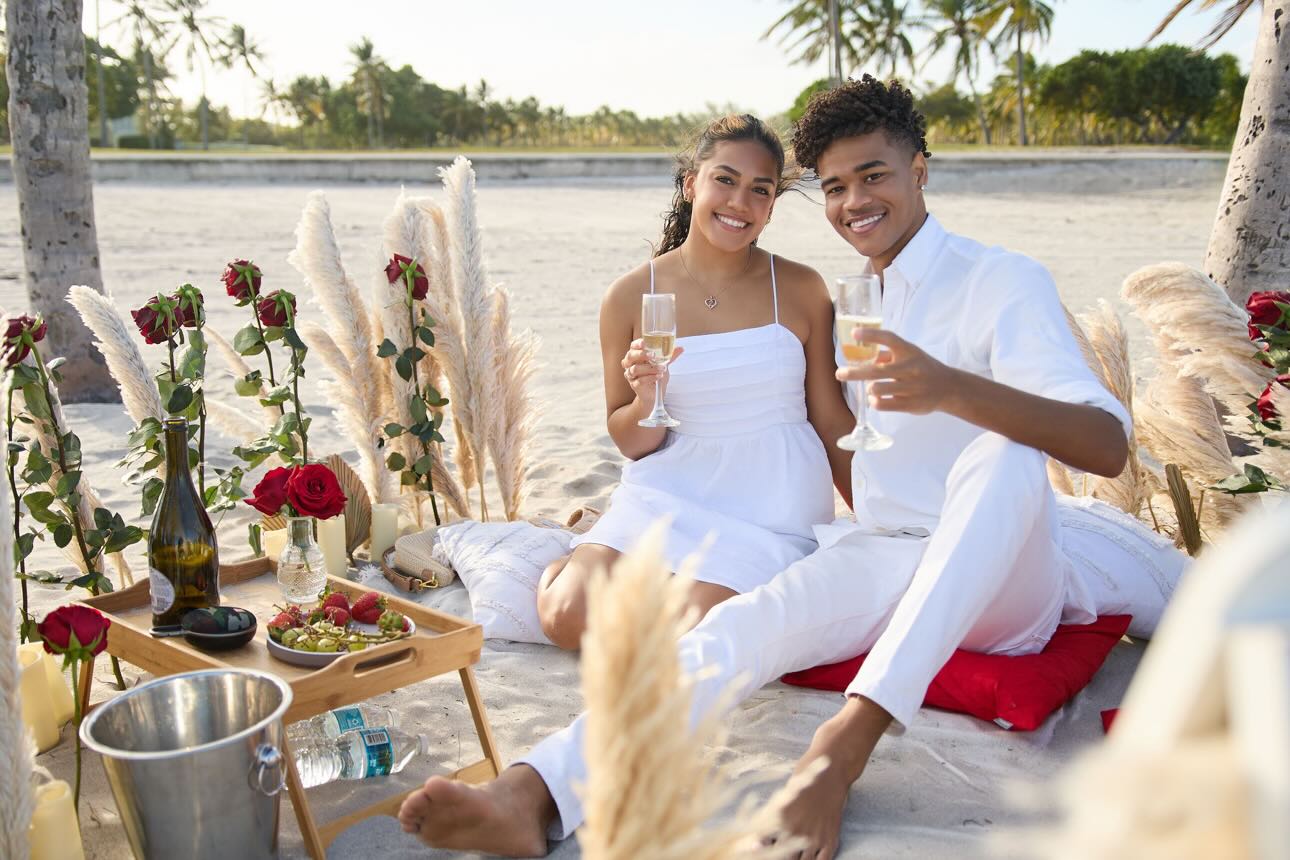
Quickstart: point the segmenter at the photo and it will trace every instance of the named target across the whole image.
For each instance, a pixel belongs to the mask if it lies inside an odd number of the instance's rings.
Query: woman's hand
[[[668,378],[668,366],[659,366],[651,363],[640,339],[635,339],[630,345],[621,362],[624,377],[639,402],[648,409],[652,409],[654,405],[656,379],[660,391],[665,392]],[[684,351],[682,347],[675,347],[670,360],[675,361]]]

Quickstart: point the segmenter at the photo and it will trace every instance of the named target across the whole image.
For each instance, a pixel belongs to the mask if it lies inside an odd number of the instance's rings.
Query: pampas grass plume
[[[499,287],[494,294],[495,311],[493,319],[495,375],[497,385],[495,413],[497,424],[489,438],[489,448],[506,519],[517,520],[523,500],[538,414],[537,407],[529,393],[529,383],[536,369],[537,338],[529,331],[517,336],[511,334],[509,304],[509,294]]]
[[[1093,368],[1105,386],[1125,408],[1132,423],[1134,385],[1127,333],[1119,316],[1105,300],[1100,300],[1097,312],[1086,318],[1088,341],[1096,362]],[[1125,468],[1114,478],[1092,477],[1091,495],[1137,517],[1149,495],[1138,455],[1136,433],[1130,435],[1128,447],[1129,453]]]
[[[383,394],[385,369],[381,366],[373,339],[371,312],[345,269],[330,217],[330,208],[322,191],[309,194],[296,229],[296,246],[288,256],[288,262],[301,273],[330,323],[326,328],[315,323],[301,327],[302,338],[319,353],[334,378],[330,391],[337,402],[340,421],[360,457],[360,474],[371,499],[378,502],[397,498],[398,488],[384,464],[381,449],[381,430],[387,418]]]
[[[137,425],[146,418],[163,419],[165,414],[153,375],[149,370],[125,320],[110,298],[86,286],[72,286],[67,297],[96,338],[95,344],[106,360],[109,371],[119,386],[126,411]]]
[[[723,768],[715,768],[705,759],[704,742],[719,735],[719,706],[693,731],[689,724],[693,683],[682,676],[676,641],[688,625],[685,613],[693,560],[683,563],[681,575],[672,577],[661,553],[665,523],[652,526],[637,546],[615,564],[612,575],[599,570],[588,587],[588,627],[583,639],[582,674],[587,713],[585,753],[589,780],[581,789],[587,818],[577,837],[584,856],[593,860],[685,860],[739,857],[774,858],[795,856],[803,845],[791,839],[760,847],[756,838],[779,828],[778,804],[754,813],[746,804],[726,823],[710,824],[735,798]]]
[[[7,526],[0,529],[0,656],[0,857],[24,860],[28,855],[28,829],[35,806],[33,785],[34,743],[21,717],[20,684],[20,666],[18,658],[18,616],[14,595],[15,571],[12,530],[7,527],[12,521],[11,501],[8,491],[0,493],[0,522]],[[7,391],[13,376],[8,375],[3,387]]]
[[[497,383],[495,377],[493,326],[494,305],[483,258],[483,246],[476,211],[475,175],[469,159],[458,156],[450,167],[439,170],[446,193],[452,268],[466,351],[469,389],[453,406],[466,418],[464,431],[474,455],[477,481],[483,507],[483,458],[488,450],[489,437],[498,423],[495,416]]]

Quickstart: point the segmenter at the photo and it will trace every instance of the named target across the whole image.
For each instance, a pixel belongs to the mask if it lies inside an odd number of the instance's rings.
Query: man
[[[870,653],[848,690],[841,710],[818,729],[798,768],[825,756],[829,765],[786,810],[786,826],[809,841],[808,858],[829,858],[835,854],[846,796],[884,732],[901,732],[917,712],[931,680],[955,648],[1006,655],[1041,651],[1060,621],[1089,621],[1100,611],[1132,611],[1157,617],[1185,562],[1181,554],[1130,519],[1087,504],[1056,501],[1046,478],[1046,455],[1094,475],[1116,476],[1125,466],[1131,422],[1124,408],[1098,381],[1081,358],[1049,273],[1033,260],[947,233],[927,212],[922,191],[927,181],[925,124],[906,88],[866,77],[814,97],[794,134],[796,160],[819,175],[829,222],[883,280],[882,328],[858,337],[885,347],[887,362],[838,370],[839,380],[869,380],[870,423],[896,441],[887,451],[857,452],[853,464],[856,523],[821,529],[821,549],[753,591],[721,604],[679,642],[685,670],[709,669],[695,685],[695,714],[707,711],[723,688],[736,683],[740,699],[787,672]],[[478,790],[436,778],[406,801],[399,815],[404,827],[434,845],[522,856],[545,853],[548,833],[564,839],[581,823],[582,810],[571,786],[584,779],[581,719]],[[1141,595],[1143,606],[1125,607],[1125,593]]]

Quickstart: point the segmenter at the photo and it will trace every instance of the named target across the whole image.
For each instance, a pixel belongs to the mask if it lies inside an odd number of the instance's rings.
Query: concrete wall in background
[[[1033,150],[1025,151],[948,152],[930,159],[930,184],[933,190],[989,191],[991,186],[1025,174],[1027,186],[1039,190],[1078,193],[1221,184],[1226,168],[1227,154],[1168,150]],[[196,183],[252,183],[275,182],[324,184],[358,182],[423,184],[437,182],[437,170],[450,164],[452,158],[419,154],[333,154],[265,156],[230,156],[96,153],[92,169],[95,182]],[[568,180],[608,178],[667,178],[673,167],[671,156],[646,154],[485,154],[472,157],[479,181]],[[11,166],[8,159],[0,161],[0,182],[12,182]]]

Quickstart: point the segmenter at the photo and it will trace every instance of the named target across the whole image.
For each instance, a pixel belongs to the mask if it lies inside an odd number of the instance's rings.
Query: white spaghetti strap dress
[[[833,521],[834,507],[831,474],[824,447],[807,417],[805,398],[805,355],[799,338],[779,322],[773,255],[769,261],[775,322],[761,327],[677,338],[685,353],[672,365],[664,399],[668,411],[678,422],[657,451],[626,465],[607,512],[572,545],[596,544],[627,552],[654,521],[670,517],[664,555],[675,571],[688,554],[704,549],[695,578],[743,593],[759,586],[816,548],[812,525]],[[654,293],[654,265],[650,261],[650,292]]]

